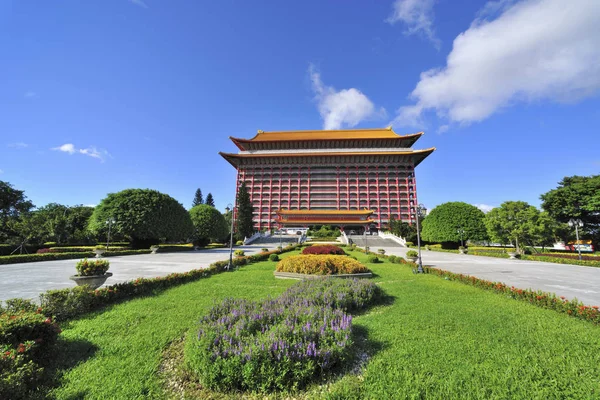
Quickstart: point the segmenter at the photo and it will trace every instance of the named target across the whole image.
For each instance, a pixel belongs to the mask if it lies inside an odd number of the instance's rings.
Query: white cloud
[[[10,143],[6,146],[13,148],[25,148],[29,145],[23,142],[17,142],[15,143]]]
[[[476,207],[485,213],[487,213],[493,209],[494,208],[495,208],[494,206],[483,204],[472,204]]]
[[[67,153],[71,155],[77,153],[85,155],[94,158],[98,159],[103,162],[107,157],[110,157],[110,154],[105,150],[99,150],[95,147],[91,146],[87,148],[81,149],[76,148],[73,144],[67,143],[55,148],[51,148],[51,150],[59,151]]]
[[[443,125],[438,128],[437,133],[441,134],[447,132],[449,128],[449,125]]]
[[[337,91],[332,87],[323,85],[320,74],[312,64],[309,67],[309,73],[319,112],[323,120],[323,129],[329,130],[334,129],[340,129],[343,127],[354,127],[362,121],[373,118],[382,117],[386,115],[384,107],[377,110],[373,102],[357,88],[344,89]]]
[[[424,72],[411,95],[416,104],[400,108],[394,123],[409,125],[419,121],[424,111],[433,109],[439,117],[465,124],[485,119],[503,108],[519,102],[546,100],[561,102],[572,102],[597,93],[600,87],[600,1],[590,0],[524,0],[515,4],[511,1],[505,0],[486,7],[469,28],[455,39],[445,67]],[[493,21],[485,19],[493,11],[501,12]]]
[[[76,151],[75,147],[73,144],[69,143],[65,144],[64,144],[58,147],[53,148],[50,150],[53,150],[65,152],[70,154],[74,154]]]
[[[148,8],[147,4],[142,0],[129,0],[131,3],[144,8]]]
[[[433,25],[434,18],[433,9],[435,0],[395,0],[393,4],[393,9],[392,13],[385,21],[391,24],[401,22],[405,24],[407,28],[405,35],[422,34],[433,43],[435,47],[439,50],[441,43],[435,32]]]

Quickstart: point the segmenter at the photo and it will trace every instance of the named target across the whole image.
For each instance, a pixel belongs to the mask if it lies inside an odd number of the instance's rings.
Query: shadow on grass
[[[97,345],[85,340],[67,340],[60,337],[47,360],[42,366],[44,367],[44,373],[42,383],[38,391],[39,396],[32,395],[32,399],[50,399],[55,398],[49,392],[53,389],[60,386],[63,374],[70,369],[94,356],[98,349]],[[71,395],[67,398],[73,400],[86,398],[86,392],[80,392]]]

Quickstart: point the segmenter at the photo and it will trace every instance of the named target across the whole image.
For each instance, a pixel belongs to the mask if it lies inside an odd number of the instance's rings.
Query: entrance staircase
[[[396,247],[400,248],[404,246],[391,239],[385,239],[375,235],[367,235],[366,240],[364,235],[348,235],[348,239],[353,243],[360,247],[365,247],[365,245],[368,245],[372,252],[379,248],[388,247]]]

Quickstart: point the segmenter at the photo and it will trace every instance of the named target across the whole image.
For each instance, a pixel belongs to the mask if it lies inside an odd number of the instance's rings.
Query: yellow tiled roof
[[[250,142],[290,141],[317,140],[361,139],[396,139],[424,134],[421,132],[403,136],[395,133],[390,126],[386,128],[353,129],[339,130],[311,130],[289,131],[278,131],[264,132],[259,130],[256,136],[250,139],[230,138],[235,141]]]

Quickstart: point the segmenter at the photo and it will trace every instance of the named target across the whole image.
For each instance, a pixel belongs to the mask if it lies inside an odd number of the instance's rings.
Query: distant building
[[[424,132],[406,135],[397,135],[390,127],[381,129],[363,129],[266,132],[260,131],[252,139],[230,138],[239,149],[238,153],[219,153],[238,170],[236,189],[245,181],[254,207],[254,226],[258,230],[292,226],[331,225],[359,232],[386,227],[390,217],[411,223],[415,221],[415,207],[418,203],[414,168],[436,149],[413,150],[412,146]]]

